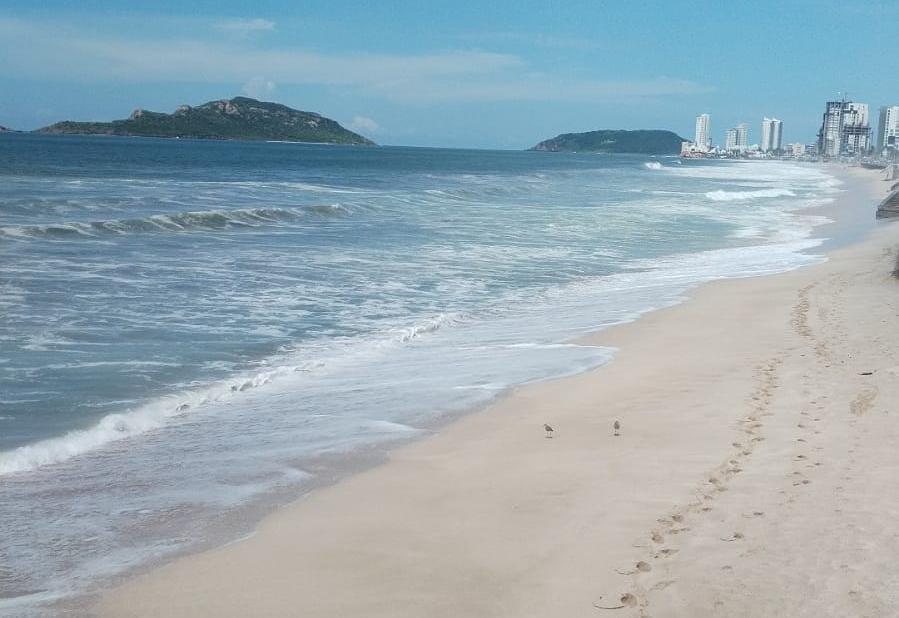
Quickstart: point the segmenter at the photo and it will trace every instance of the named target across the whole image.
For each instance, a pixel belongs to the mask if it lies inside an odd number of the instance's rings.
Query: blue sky
[[[136,106],[157,111],[243,94],[322,113],[384,144],[520,149],[557,133],[605,128],[666,128],[690,138],[696,113],[711,112],[715,141],[723,141],[723,131],[739,122],[750,123],[750,141],[757,141],[762,116],[783,118],[785,141],[813,141],[824,102],[841,90],[873,107],[899,103],[899,81],[894,63],[899,2],[816,0],[734,2],[677,0],[634,2],[595,0],[490,2],[356,1],[194,0],[190,1],[4,0],[0,7],[0,125],[29,130],[63,119],[106,120],[127,116]]]

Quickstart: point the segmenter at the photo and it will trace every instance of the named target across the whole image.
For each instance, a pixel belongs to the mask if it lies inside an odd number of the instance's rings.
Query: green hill
[[[128,119],[109,122],[85,122],[63,121],[41,129],[36,132],[51,134],[94,134],[128,136],[173,137],[208,139],[275,140],[343,144],[374,145],[372,141],[345,128],[335,121],[312,112],[299,111],[277,103],[262,102],[246,97],[238,97],[228,100],[211,101],[196,107],[184,105],[171,114],[136,109]]]
[[[626,154],[648,154],[652,155],[679,154],[684,139],[672,132],[664,130],[599,130],[590,132],[562,134],[551,139],[540,142],[529,150],[555,152],[592,152]]]

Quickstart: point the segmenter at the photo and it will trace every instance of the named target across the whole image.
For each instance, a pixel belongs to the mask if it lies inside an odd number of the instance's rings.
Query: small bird
[[[614,436],[619,436],[620,434],[620,422],[616,419],[613,425],[614,432]]]
[[[544,429],[546,433],[546,438],[552,438],[553,436],[553,431],[554,431],[553,427],[548,424],[544,424]]]

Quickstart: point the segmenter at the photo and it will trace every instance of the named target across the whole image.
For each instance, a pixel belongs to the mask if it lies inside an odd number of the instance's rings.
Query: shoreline
[[[291,505],[280,508],[261,523],[251,538],[231,543],[225,547],[178,559],[168,565],[127,580],[123,588],[115,589],[101,598],[100,604],[94,608],[101,613],[107,612],[111,615],[130,615],[129,611],[139,607],[147,613],[153,613],[154,609],[151,603],[146,605],[127,599],[134,594],[138,594],[140,598],[147,598],[141,591],[146,592],[155,589],[154,598],[159,592],[158,581],[171,577],[172,572],[191,570],[190,563],[210,560],[222,566],[221,561],[231,559],[222,555],[230,552],[245,553],[246,549],[252,546],[258,547],[265,540],[261,537],[283,536],[284,532],[277,529],[301,524],[292,521],[289,514],[298,511],[307,513],[315,508],[320,515],[323,507],[319,503],[335,499],[334,494],[346,495],[347,491],[352,493],[357,485],[363,485],[385,481],[384,476],[390,477],[393,469],[395,474],[400,474],[403,467],[409,468],[411,461],[426,462],[434,457],[427,453],[430,447],[437,445],[461,452],[465,450],[468,440],[460,435],[470,430],[471,425],[476,426],[479,433],[486,428],[496,431],[500,429],[500,425],[509,424],[523,419],[501,419],[503,411],[510,411],[521,406],[533,408],[533,398],[544,402],[564,403],[567,408],[575,404],[583,405],[582,401],[572,401],[565,395],[569,388],[575,391],[582,390],[585,384],[600,379],[610,373],[621,373],[622,356],[626,359],[632,355],[632,351],[642,348],[642,333],[649,329],[658,328],[657,323],[666,321],[671,313],[692,313],[683,308],[692,307],[701,299],[714,292],[708,292],[719,287],[770,280],[793,275],[798,272],[803,273],[825,265],[812,266],[784,274],[742,279],[730,279],[712,282],[714,285],[701,285],[688,291],[685,301],[672,307],[660,309],[643,315],[637,320],[613,327],[587,336],[587,339],[604,346],[612,345],[619,350],[613,362],[595,369],[569,377],[534,383],[512,389],[505,393],[500,399],[485,407],[480,407],[468,414],[453,418],[449,424],[441,425],[438,433],[396,448],[392,448],[386,456],[387,463],[369,468],[359,473],[342,479],[335,485],[307,494]],[[557,444],[564,435],[568,432],[564,425],[560,426],[549,415],[545,421],[555,425],[557,430],[556,439],[552,442],[538,442],[537,447],[543,448],[545,444]],[[234,603],[224,603],[215,608],[206,605],[209,615],[239,611]],[[583,418],[583,410],[578,414],[571,410],[566,410],[579,423],[594,429],[599,419]],[[518,432],[521,428],[519,423],[511,428],[516,430],[516,439],[524,438],[525,443],[530,443],[530,430],[523,436],[519,436]],[[210,595],[214,595],[208,581],[197,582],[199,590],[206,590]],[[538,431],[541,423],[537,423],[536,412],[531,409],[524,415],[532,418]],[[187,611],[188,606],[171,605],[168,609],[176,613]],[[628,435],[628,429],[631,421],[619,413],[625,428],[624,438]],[[491,468],[490,460],[496,463],[495,458],[487,457],[480,464],[485,467]],[[178,603],[167,591],[164,598],[155,598],[160,602],[166,600]],[[353,612],[348,608],[336,609],[330,608],[331,614],[341,614],[345,611]],[[339,517],[345,527],[352,529],[354,522],[349,522]],[[507,477],[506,482],[516,485],[521,479]],[[390,608],[384,615],[403,615],[402,612],[392,613],[396,608]],[[360,491],[365,495],[378,497],[382,492],[365,494],[365,486]],[[600,455],[599,460],[593,463],[612,464]],[[319,518],[316,525],[328,525],[327,518],[323,519]],[[559,471],[571,472],[571,466],[562,466]],[[407,509],[415,512],[416,504],[406,504]],[[417,482],[422,482],[421,476],[428,476],[422,473],[414,476]],[[373,577],[384,574],[380,570],[367,575]],[[482,447],[491,444],[490,439],[485,442],[478,438]],[[473,458],[470,463],[473,468],[479,463]],[[389,494],[400,500],[404,496],[397,494]],[[430,609],[422,607],[418,609],[430,614]],[[610,424],[611,420],[604,418],[603,424]],[[586,453],[580,452],[579,455],[591,459]],[[284,565],[284,570],[291,570],[291,565]],[[123,604],[116,603],[116,599],[127,601]],[[276,602],[280,600],[268,598],[267,602]],[[256,598],[253,607],[262,599]],[[542,439],[542,431],[535,434]],[[608,433],[596,431],[598,436]],[[583,444],[579,444],[578,449],[584,450]],[[260,588],[266,588],[265,584],[260,582]],[[702,460],[706,466],[712,462]],[[169,579],[169,586],[176,580]],[[535,611],[533,615],[545,615]],[[360,604],[360,611],[366,605]],[[633,389],[640,385],[632,384]],[[461,535],[463,539],[470,535]],[[348,574],[353,568],[347,568]],[[441,468],[444,473],[449,471]]]

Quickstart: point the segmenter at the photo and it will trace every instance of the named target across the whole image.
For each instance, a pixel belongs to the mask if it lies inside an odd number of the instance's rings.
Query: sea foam
[[[752,200],[762,198],[771,198],[791,196],[796,196],[792,190],[781,188],[775,189],[764,189],[748,191],[730,191],[718,190],[705,193],[705,197],[711,200],[720,202]]]

